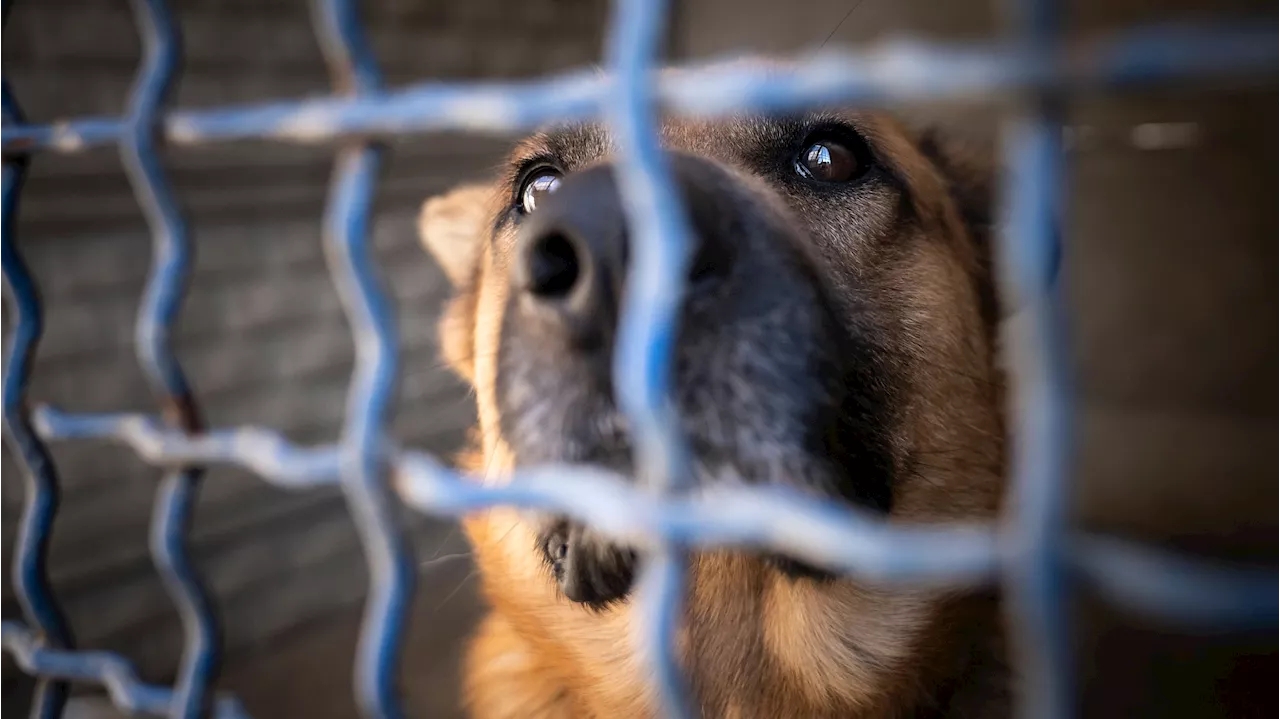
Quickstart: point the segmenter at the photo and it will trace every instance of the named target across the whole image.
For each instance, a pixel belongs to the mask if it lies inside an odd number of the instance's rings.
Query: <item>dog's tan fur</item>
[[[1004,671],[993,601],[919,588],[866,586],[851,580],[792,579],[746,553],[714,552],[695,556],[685,623],[678,638],[685,671],[707,716],[772,718],[773,717],[999,716],[1005,711]],[[989,288],[984,172],[958,161],[937,139],[915,133],[882,114],[845,113],[901,185],[901,203],[858,210],[879,228],[878,242],[837,244],[823,255],[836,292],[872,292],[874,305],[891,308],[895,318],[894,350],[906,388],[900,399],[903,421],[894,438],[896,458],[912,457],[911,473],[894,484],[891,520],[923,523],[988,518],[995,514],[1003,470],[1002,384],[993,344],[996,318],[983,288]],[[465,666],[466,697],[473,716],[480,718],[650,717],[654,712],[654,687],[635,650],[636,617],[627,603],[592,612],[563,598],[534,551],[537,529],[515,510],[495,509],[465,520],[486,596],[493,606],[472,644]],[[489,237],[511,187],[502,183],[467,185],[427,202],[420,217],[423,238],[459,291],[440,324],[443,355],[475,387],[480,419],[475,448],[461,463],[485,482],[502,483],[518,459],[499,429],[499,403],[494,395],[503,314],[509,292],[509,237]],[[714,150],[717,123],[667,123],[667,146],[723,163],[749,183],[763,185],[763,199],[788,212],[786,198],[768,199],[768,184]],[[536,138],[515,151],[518,157],[540,142]],[[895,248],[890,255],[878,250],[889,241]]]

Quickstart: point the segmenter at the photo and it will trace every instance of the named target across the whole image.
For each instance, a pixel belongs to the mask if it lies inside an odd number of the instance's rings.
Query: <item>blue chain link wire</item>
[[[1053,98],[1069,89],[1275,74],[1273,28],[1144,29],[1074,55],[1055,44],[1053,2],[1023,1],[1019,40],[1012,47],[950,48],[901,42],[859,55],[817,54],[765,78],[735,67],[707,67],[659,80],[652,75],[664,18],[664,2],[617,0],[609,47],[610,77],[578,73],[531,83],[423,84],[386,92],[361,31],[355,0],[315,0],[315,25],[337,92],[330,98],[161,115],[180,62],[180,36],[164,0],[134,0],[146,52],[125,118],[86,118],[50,125],[26,124],[4,84],[3,271],[17,317],[4,377],[4,429],[26,478],[26,498],[16,551],[14,585],[28,622],[3,622],[3,645],[23,669],[39,677],[34,716],[59,716],[69,680],[103,685],[119,709],[148,715],[239,717],[244,711],[233,698],[209,699],[217,674],[217,626],[213,609],[185,552],[186,531],[203,465],[226,464],[249,469],[273,484],[294,489],[339,484],[345,492],[371,567],[371,586],[355,671],[357,702],[366,717],[400,717],[396,675],[414,564],[395,515],[397,500],[421,511],[452,517],[499,505],[557,511],[652,550],[637,602],[648,619],[640,643],[658,678],[662,707],[669,716],[690,715],[672,639],[682,603],[684,554],[693,549],[730,546],[776,549],[834,571],[878,581],[968,586],[1003,578],[1011,597],[1019,657],[1029,674],[1020,712],[1033,717],[1070,716],[1073,696],[1063,603],[1067,579],[1086,584],[1118,605],[1189,625],[1229,628],[1275,625],[1278,609],[1275,572],[1229,569],[1108,538],[1067,532],[1064,500],[1070,407],[1062,304],[1054,286],[1061,171],[1060,129]],[[1030,302],[1032,332],[1016,375],[1014,512],[1004,526],[903,527],[775,489],[726,487],[688,497],[680,492],[687,459],[665,402],[687,235],[682,209],[668,181],[655,130],[657,104],[690,116],[797,108],[836,101],[875,104],[926,98],[980,97],[1012,91],[1028,99],[1006,139],[1009,228],[1000,245],[1008,282]],[[425,455],[396,447],[384,434],[388,404],[394,395],[398,346],[392,313],[370,257],[367,229],[381,153],[365,136],[444,129],[509,132],[555,120],[605,118],[619,139],[626,212],[638,239],[615,359],[617,391],[641,447],[641,487],[581,466],[522,469],[508,487],[479,486]],[[247,138],[308,142],[353,138],[338,156],[325,224],[325,249],[358,347],[345,424],[339,444],[300,448],[266,428],[203,429],[167,336],[178,313],[191,260],[186,228],[158,161],[158,142],[180,145]],[[71,152],[117,142],[155,236],[153,268],[136,327],[139,358],[163,403],[160,415],[70,413],[26,403],[26,382],[42,327],[37,289],[15,246],[14,219],[27,155],[36,151]],[[75,650],[45,576],[45,552],[57,507],[58,483],[42,439],[115,439],[168,472],[158,493],[152,535],[154,559],[183,618],[187,639],[174,688],[144,684],[119,654]]]
[[[371,581],[355,665],[356,703],[364,715],[390,718],[402,715],[396,688],[400,650],[406,631],[406,618],[415,577],[415,563],[400,528],[395,500],[388,485],[381,450],[382,436],[396,387],[398,344],[395,314],[378,279],[368,243],[370,212],[382,155],[380,148],[361,142],[341,150],[334,174],[324,224],[324,247],[331,272],[352,329],[356,355],[338,458],[343,490],[361,536],[370,570]],[[355,0],[330,0],[313,4],[317,32],[336,90],[352,98],[376,94],[382,85],[374,56],[363,39]]]
[[[164,422],[188,434],[200,432],[202,423],[183,372],[171,346],[171,331],[178,317],[194,257],[187,225],[160,163],[157,147],[160,115],[178,77],[182,46],[175,22],[164,0],[133,0],[133,4],[143,48],[142,63],[127,109],[120,150],[126,173],[153,234],[152,271],[143,294],[136,323],[135,340],[139,362],[161,404]],[[158,488],[148,538],[154,563],[179,615],[186,638],[168,715],[192,719],[206,714],[210,690],[218,671],[221,638],[213,604],[187,552],[187,535],[192,521],[203,469],[197,465],[169,467]]]
[[[637,483],[660,496],[679,492],[685,484],[690,462],[670,398],[672,355],[689,256],[691,232],[661,149],[651,70],[657,63],[667,8],[666,0],[618,0],[607,55],[614,80],[605,114],[618,147],[619,162],[617,180],[629,231],[635,238],[621,310],[622,316],[613,361],[613,382],[620,409],[627,418],[635,446]],[[684,601],[687,552],[670,537],[662,537],[649,553],[637,583],[636,597],[642,635],[638,644],[657,681],[660,707],[668,717],[691,717],[685,702],[686,691],[678,667],[674,637]]]
[[[64,617],[49,588],[46,559],[53,521],[59,502],[59,489],[53,464],[42,442],[32,430],[27,414],[25,389],[35,349],[43,330],[43,316],[35,284],[13,242],[2,242],[4,279],[16,310],[16,322],[4,371],[3,417],[4,437],[13,450],[25,480],[21,525],[16,536],[18,547],[14,555],[13,582],[17,597],[27,618],[40,631],[42,643],[52,647],[70,647],[72,639]],[[4,161],[0,230],[5,238],[12,237],[19,192],[26,170],[26,159]],[[55,717],[61,714],[67,695],[66,683],[42,678],[34,690],[32,715],[36,717]],[[3,85],[3,115],[5,123],[22,121],[6,81]]]
[[[1068,581],[1063,554],[1067,531],[1071,393],[1066,340],[1065,306],[1055,279],[1063,170],[1060,97],[1040,90],[1024,98],[1004,134],[1005,166],[1010,169],[1003,187],[1007,222],[999,246],[1005,284],[1023,303],[1029,322],[1018,363],[1011,373],[1012,394],[1016,400],[1009,426],[1016,428],[1011,449],[1012,487],[1005,547],[1011,552],[1004,576],[1005,595],[1013,618],[1011,643],[1021,662],[1019,696],[1023,716],[1047,719],[1064,719],[1075,716],[1067,605]],[[1029,0],[1013,5],[1018,46],[1024,56],[1042,64],[1059,52],[1057,1]]]

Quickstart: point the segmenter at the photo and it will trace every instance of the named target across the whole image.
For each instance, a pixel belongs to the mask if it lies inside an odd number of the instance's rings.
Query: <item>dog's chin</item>
[[[594,611],[604,611],[628,601],[643,560],[641,554],[634,548],[623,545],[578,522],[560,517],[544,519],[538,533],[536,550],[541,556],[562,595],[567,599]],[[755,557],[766,566],[795,581],[829,581],[833,576],[826,571],[795,558],[775,553],[759,553]],[[594,461],[585,462],[624,476],[633,476],[629,453],[610,450],[588,453]],[[700,458],[695,458],[695,465],[706,468]]]
[[[563,519],[554,519],[546,522],[537,539],[538,548],[551,572],[561,593],[569,600],[597,611],[602,611],[626,600],[632,589],[638,565],[636,552],[599,535],[589,527]]]

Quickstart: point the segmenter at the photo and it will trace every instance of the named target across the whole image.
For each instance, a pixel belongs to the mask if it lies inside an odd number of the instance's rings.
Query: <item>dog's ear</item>
[[[452,301],[446,305],[438,326],[441,353],[448,365],[468,382],[473,380],[473,352],[475,295],[473,283],[477,280],[488,225],[492,217],[490,200],[496,195],[493,186],[485,184],[463,184],[448,192],[431,198],[424,203],[419,216],[418,227],[420,238],[424,246],[435,259],[457,292]]]
[[[424,203],[419,216],[418,228],[421,241],[437,262],[455,287],[465,286],[474,276],[482,247],[485,226],[489,219],[489,205],[494,190],[488,184],[465,184],[457,187],[444,194],[430,198]]]
[[[935,128],[929,128],[919,133],[918,148],[937,169],[947,184],[949,193],[976,248],[980,265],[979,290],[984,318],[993,326],[1010,310],[999,300],[994,269],[994,247],[996,228],[995,186],[996,176],[991,148],[963,145],[945,140],[941,132]]]
[[[927,129],[920,135],[919,149],[938,169],[945,178],[964,222],[973,233],[983,235],[976,240],[989,244],[994,215],[994,170],[990,150],[946,141],[938,129]]]

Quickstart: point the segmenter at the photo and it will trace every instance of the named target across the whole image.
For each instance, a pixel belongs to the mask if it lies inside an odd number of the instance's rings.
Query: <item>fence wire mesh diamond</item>
[[[398,501],[425,512],[454,516],[497,505],[554,510],[650,549],[637,601],[647,617],[644,644],[668,716],[691,715],[670,640],[681,611],[683,553],[697,547],[734,545],[774,548],[830,570],[882,581],[968,583],[1003,581],[1027,684],[1019,708],[1025,717],[1069,716],[1073,694],[1064,599],[1068,583],[1087,583],[1113,602],[1178,621],[1209,626],[1273,626],[1278,615],[1274,573],[1226,569],[1111,539],[1067,531],[1064,507],[1071,396],[1063,332],[1064,308],[1054,288],[1062,151],[1056,99],[1070,90],[1235,77],[1275,77],[1276,32],[1269,27],[1147,29],[1075,53],[1058,41],[1055,2],[1020,0],[1015,41],[1000,47],[952,47],[896,42],[862,54],[815,54],[766,77],[740,66],[708,66],[660,79],[653,72],[666,9],[659,0],[616,0],[608,53],[611,74],[578,73],[529,83],[427,84],[384,90],[353,0],[315,0],[314,25],[330,69],[335,94],[324,98],[198,111],[169,110],[165,102],[180,73],[181,40],[165,0],[133,0],[145,54],[124,117],[29,124],[3,83],[3,271],[16,321],[4,374],[4,433],[24,471],[25,501],[12,580],[27,621],[3,623],[3,645],[23,669],[39,678],[33,715],[59,716],[71,681],[100,685],[128,713],[181,717],[245,715],[234,698],[214,698],[220,639],[214,608],[186,551],[186,537],[204,466],[237,464],[282,487],[342,486],[372,573],[354,680],[359,707],[369,717],[401,716],[395,678],[415,566],[395,517]],[[1005,140],[1008,227],[1000,247],[1009,282],[1029,301],[1031,329],[1015,379],[1014,510],[1001,527],[892,527],[814,502],[728,487],[692,499],[678,494],[685,458],[664,401],[683,265],[685,224],[656,136],[656,108],[705,117],[746,110],[784,110],[837,101],[868,104],[1014,93],[1023,101]],[[635,432],[641,469],[667,492],[654,494],[580,466],[523,469],[508,487],[486,487],[469,481],[430,457],[393,446],[383,433],[398,369],[394,319],[370,257],[367,228],[382,152],[368,137],[446,129],[508,132],[559,119],[606,119],[618,140],[626,213],[637,241],[616,353],[616,392]],[[353,330],[357,356],[342,435],[334,445],[301,448],[264,428],[205,429],[170,342],[194,252],[157,152],[159,144],[201,144],[246,138],[312,143],[341,141],[323,230],[331,270]],[[69,413],[27,403],[25,388],[42,328],[42,304],[13,237],[19,193],[29,156],[115,143],[154,235],[152,269],[134,330],[138,357],[158,397],[156,415]],[[45,555],[60,494],[57,477],[43,440],[116,439],[165,471],[152,518],[151,551],[187,633],[173,687],[143,684],[125,659],[111,652],[77,650],[46,579]]]

